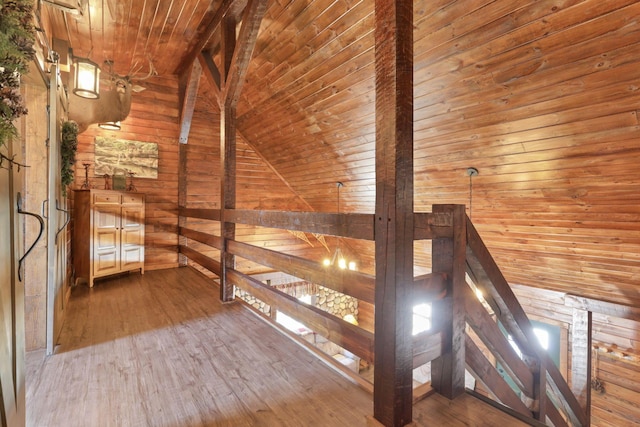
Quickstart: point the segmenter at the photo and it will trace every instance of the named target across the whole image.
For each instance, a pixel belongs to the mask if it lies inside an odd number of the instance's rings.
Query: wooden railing
[[[502,403],[524,415],[545,422],[549,419],[556,427],[565,425],[584,426],[590,425],[586,411],[582,408],[558,369],[547,353],[540,347],[532,326],[524,311],[470,220],[467,217],[466,230],[466,248],[467,274],[482,293],[496,319],[495,321],[478,299],[469,294],[465,300],[465,307],[468,323],[484,345],[491,351],[525,398],[521,399],[504,381],[495,370],[494,365],[487,362],[473,340],[466,339],[466,361],[468,366]],[[503,334],[499,331],[498,322],[502,325],[515,342],[524,356],[520,359]],[[529,404],[522,403],[529,400]]]
[[[414,240],[433,239],[433,273],[414,278],[414,301],[434,301],[434,328],[413,338],[413,368],[431,362],[435,389],[452,398],[466,367],[498,402],[524,418],[560,426],[588,426],[588,418],[554,363],[539,345],[527,316],[464,210],[464,206],[436,205],[433,213],[415,213]],[[373,304],[375,299],[375,277],[351,270],[328,269],[317,262],[233,240],[224,242],[222,238],[184,226],[180,228],[180,235],[244,259]],[[374,333],[301,301],[232,268],[226,271],[226,280],[272,307],[296,319],[312,330],[367,361],[374,362]],[[240,224],[299,231],[374,241],[374,215],[234,210],[226,210],[224,220]],[[186,245],[180,245],[180,253],[221,277],[221,263]],[[222,213],[215,209],[181,209],[180,216],[219,221]],[[517,354],[499,325],[503,327],[516,343],[523,356]],[[515,385],[515,391],[497,370],[498,363]],[[482,292],[484,302],[478,299],[465,277],[469,277],[473,286]],[[496,361],[489,361],[482,350],[490,352]]]

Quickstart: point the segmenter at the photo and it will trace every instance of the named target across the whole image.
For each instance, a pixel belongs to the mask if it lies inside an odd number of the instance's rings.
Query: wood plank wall
[[[600,393],[592,389],[591,425],[595,427],[610,427],[640,424],[640,385],[640,328],[639,322],[593,313],[593,345],[601,348],[597,358],[592,354],[593,373],[604,382],[605,393]],[[571,339],[572,308],[564,305],[564,294],[552,291],[544,291],[524,286],[513,286],[514,291],[530,318],[546,323],[559,326],[568,332],[569,344]],[[571,371],[571,345],[567,345],[568,351],[568,378]],[[605,353],[604,348],[611,350]]]
[[[157,143],[159,150],[158,179],[148,179],[134,178],[134,184],[138,191],[146,194],[145,269],[149,270],[174,267],[178,265],[177,243],[178,153],[179,120],[178,101],[178,78],[155,77],[142,83],[146,90],[133,94],[131,112],[127,119],[123,121],[121,131],[105,131],[93,125],[79,136],[78,152],[76,158],[74,189],[80,187],[84,181],[84,169],[82,164],[86,162],[91,163],[90,180],[93,188],[104,188],[104,181],[102,177],[93,176],[94,150],[94,140],[96,136],[106,135],[122,139]]]

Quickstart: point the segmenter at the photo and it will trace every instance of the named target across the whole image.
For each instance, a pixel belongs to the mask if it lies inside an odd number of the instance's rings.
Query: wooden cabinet
[[[145,213],[144,194],[106,190],[76,190],[74,200],[74,211],[73,254],[76,281],[85,279],[91,288],[95,278],[139,269],[144,274],[144,239],[145,227],[144,223]]]

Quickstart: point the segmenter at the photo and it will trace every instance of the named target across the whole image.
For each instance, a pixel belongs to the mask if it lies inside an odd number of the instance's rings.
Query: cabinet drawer
[[[140,194],[130,193],[132,194],[123,194],[122,197],[122,203],[125,204],[142,204],[143,202],[143,196],[144,195]]]
[[[97,192],[93,194],[93,204],[120,204],[120,194],[116,193]]]

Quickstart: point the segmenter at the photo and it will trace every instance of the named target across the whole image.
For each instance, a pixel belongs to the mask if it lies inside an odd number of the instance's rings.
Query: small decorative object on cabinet
[[[145,213],[144,194],[109,190],[76,190],[74,201],[74,262],[76,282],[86,280],[91,288],[95,278],[139,269],[144,275],[144,239],[145,227],[144,223]]]

